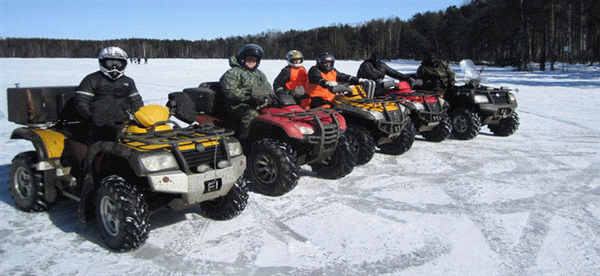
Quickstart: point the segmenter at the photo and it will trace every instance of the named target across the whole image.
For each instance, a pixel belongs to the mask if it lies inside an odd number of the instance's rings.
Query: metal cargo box
[[[40,87],[18,88],[7,88],[8,116],[9,121],[19,124],[25,125],[55,123],[62,119],[67,119],[60,115],[66,104],[73,105],[72,100],[76,90],[77,86],[59,86],[55,87]],[[68,109],[73,110],[74,108],[69,107]]]

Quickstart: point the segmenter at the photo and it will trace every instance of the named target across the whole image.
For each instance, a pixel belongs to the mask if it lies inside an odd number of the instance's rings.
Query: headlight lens
[[[153,172],[170,169],[174,169],[178,168],[177,162],[173,156],[169,153],[160,153],[141,157],[141,162],[144,167],[147,171]]]
[[[512,93],[508,93],[509,98],[510,102],[516,102],[516,96]]]
[[[376,120],[383,120],[385,118],[383,113],[378,111],[370,111],[369,113],[376,118],[374,119]]]
[[[489,102],[487,96],[483,95],[474,95],[474,102],[477,103],[487,103]]]
[[[314,134],[314,129],[310,127],[299,125],[296,124],[295,127],[299,129],[300,132],[304,135],[310,135]]]
[[[238,156],[243,154],[243,150],[240,142],[236,140],[228,140],[227,143],[227,149],[230,156],[233,157]]]

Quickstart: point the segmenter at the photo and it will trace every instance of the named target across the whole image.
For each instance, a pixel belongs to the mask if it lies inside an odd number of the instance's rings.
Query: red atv
[[[413,91],[409,83],[405,81],[400,82],[392,81],[387,81],[383,83],[388,96],[395,98],[406,99],[403,103],[410,111],[410,117],[416,128],[419,132],[427,141],[440,142],[448,138],[452,129],[452,124],[448,112],[450,106],[448,102],[442,98],[441,93],[437,93],[432,91],[419,90]],[[416,89],[420,86],[414,85]]]
[[[343,133],[346,129],[345,118],[333,109],[316,109],[306,110],[297,105],[292,95],[283,93],[276,95],[254,95],[254,97],[263,96],[269,103],[268,107],[259,110],[260,115],[253,119],[250,125],[247,137],[241,139],[244,152],[248,159],[246,174],[252,182],[254,190],[259,193],[270,196],[280,196],[292,190],[298,183],[300,167],[307,163],[318,176],[327,179],[339,179],[350,173],[356,164],[354,156]],[[235,130],[240,123],[228,118],[219,82],[206,82],[195,88],[188,88],[180,92],[170,94],[168,104],[179,119],[177,104],[185,104],[185,97],[189,97],[194,104],[195,121],[201,122],[212,121],[214,124]],[[236,137],[241,138],[238,132]]]

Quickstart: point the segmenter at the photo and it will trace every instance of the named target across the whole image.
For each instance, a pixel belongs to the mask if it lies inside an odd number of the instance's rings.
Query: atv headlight
[[[510,102],[516,102],[517,100],[516,101],[516,96],[512,93],[508,93],[509,98]]]
[[[473,96],[474,102],[475,103],[487,103],[489,102],[487,96],[483,95],[475,95]]]
[[[230,157],[232,157],[239,156],[243,154],[243,150],[240,142],[236,139],[229,139],[231,140],[227,140],[227,149]]]
[[[416,110],[421,111],[425,110],[424,105],[420,103],[416,102],[412,104],[414,104]]]
[[[385,118],[383,113],[378,111],[369,111],[369,113],[373,116],[375,120],[383,120]]]
[[[314,129],[310,127],[299,125],[296,124],[295,127],[304,135],[310,135],[314,134]]]
[[[165,152],[161,153],[143,156],[141,158],[141,162],[144,167],[147,171],[154,172],[164,170],[172,169],[176,169],[179,167],[177,162],[173,156],[169,153]]]

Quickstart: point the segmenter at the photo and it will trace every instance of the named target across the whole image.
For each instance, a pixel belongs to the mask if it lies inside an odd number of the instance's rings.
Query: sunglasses
[[[110,70],[111,69],[114,67],[118,70],[120,71],[124,69],[126,65],[127,62],[122,60],[112,59],[105,59],[103,62],[103,66],[108,69]]]

